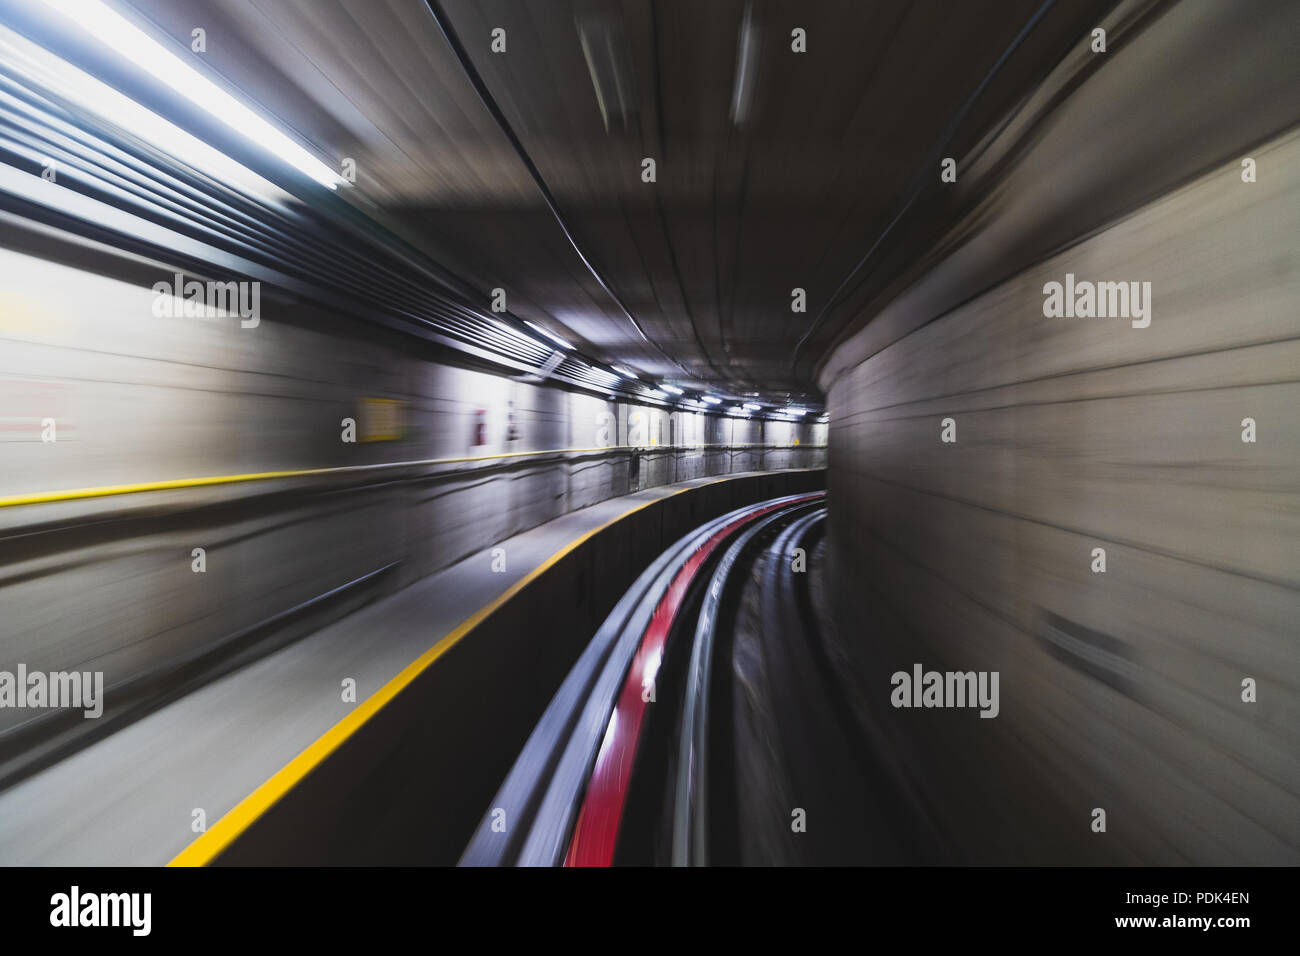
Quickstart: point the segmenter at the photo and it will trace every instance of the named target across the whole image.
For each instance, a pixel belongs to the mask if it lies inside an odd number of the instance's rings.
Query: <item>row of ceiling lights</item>
[[[724,405],[724,399],[710,394],[687,395],[686,390],[667,382],[661,383],[657,386],[645,384],[637,372],[625,365],[613,364],[606,370],[594,365],[594,370],[643,384],[643,396],[663,404],[685,405],[701,409]],[[792,418],[801,418],[809,414],[809,409],[794,405],[778,406],[774,404],[764,405],[753,402],[737,402],[727,410],[730,414],[750,416],[753,412],[782,415]],[[561,336],[538,324],[528,320],[523,320],[527,326],[544,337],[549,342],[568,352],[577,352],[577,348]]]
[[[668,383],[662,383],[657,387],[647,387],[646,394],[653,399],[688,405],[707,410],[724,404],[724,399],[710,394],[701,394],[695,397],[686,395],[685,390]],[[730,414],[748,416],[752,413],[765,412],[771,414],[778,414],[798,418],[808,414],[809,410],[800,406],[788,405],[783,407],[767,406],[753,402],[738,402],[727,410]]]
[[[706,409],[711,406],[722,406],[725,399],[709,394],[687,395],[684,389],[666,382],[657,386],[649,385],[644,386],[644,396],[661,403],[685,405]],[[753,402],[738,402],[728,410],[730,414],[747,415],[763,412],[788,416],[792,418],[800,418],[809,414],[809,409],[794,405],[779,406],[773,405],[766,406]],[[576,352],[576,348],[563,337],[536,323],[525,319],[526,325],[543,336],[551,343],[568,352]],[[634,370],[624,365],[610,365],[609,374],[642,383],[641,376]],[[596,371],[605,371],[597,367]]]

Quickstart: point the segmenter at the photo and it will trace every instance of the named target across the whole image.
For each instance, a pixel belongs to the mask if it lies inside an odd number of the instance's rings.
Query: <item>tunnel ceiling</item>
[[[414,0],[130,0],[135,11],[178,42],[199,25],[207,31],[206,65],[327,159],[356,161],[357,183],[346,195],[353,204],[489,295],[504,287],[511,312],[560,334],[597,358],[654,376],[738,395],[799,398],[814,394],[815,363],[906,259],[934,239],[941,224],[913,194],[940,186],[938,158],[964,155],[1112,5],[1108,0],[1001,0],[996,4],[935,2],[791,3],[696,0],[601,2],[454,0],[435,5],[572,230],[573,238],[614,295],[603,288],[570,244],[515,145],[481,99],[429,6]],[[807,53],[791,50],[793,29],[806,30]],[[806,289],[806,312],[791,311],[795,288]],[[644,158],[655,159],[656,183],[642,180]],[[490,50],[495,28],[505,30],[505,53]]]

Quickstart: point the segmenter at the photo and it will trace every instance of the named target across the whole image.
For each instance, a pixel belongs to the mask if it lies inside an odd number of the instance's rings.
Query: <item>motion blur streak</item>
[[[0,863],[651,864],[981,863],[1300,864],[1300,61],[1300,5],[1291,0],[872,0],[491,0],[0,0]],[[997,676],[989,707],[895,705],[896,672]],[[104,686],[101,718],[9,691],[15,674],[83,674]]]
[[[566,865],[577,866],[607,866],[612,863],[634,757],[641,743],[640,732],[659,674],[659,665],[678,614],[700,569],[726,539],[748,523],[774,510],[775,505],[750,511],[722,527],[697,548],[682,565],[657,605],[630,665],[593,766],[591,778],[575,823]],[[811,500],[812,495],[794,502]]]

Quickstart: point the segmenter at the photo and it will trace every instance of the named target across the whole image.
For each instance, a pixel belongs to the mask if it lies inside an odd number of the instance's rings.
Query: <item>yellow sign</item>
[[[397,400],[373,398],[362,398],[359,403],[358,428],[360,441],[365,442],[392,441],[400,440],[403,436],[402,412],[405,402]]]

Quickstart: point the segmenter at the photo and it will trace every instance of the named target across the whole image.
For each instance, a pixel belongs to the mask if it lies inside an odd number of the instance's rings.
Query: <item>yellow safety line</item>
[[[532,456],[626,450],[659,451],[686,450],[709,447],[760,447],[756,444],[716,444],[694,446],[607,446],[592,448],[556,449],[505,453],[474,457],[418,460],[361,465],[278,471],[169,480],[38,493],[0,497],[0,508],[150,492],[268,480],[366,472],[370,470],[455,464]],[[789,450],[795,448],[819,448],[823,445],[760,446],[772,450]]]
[[[327,757],[335,751],[367,721],[480,623],[560,560],[592,537],[644,508],[692,489],[728,480],[735,476],[720,476],[713,481],[678,490],[638,505],[583,534],[555,553],[492,601],[473,614],[421,655],[256,789],[170,861],[167,866],[206,866],[262,815]],[[795,472],[816,469],[790,469]]]

